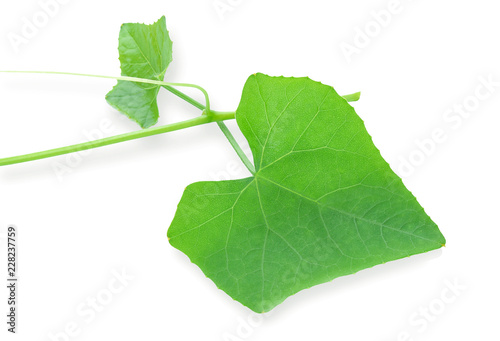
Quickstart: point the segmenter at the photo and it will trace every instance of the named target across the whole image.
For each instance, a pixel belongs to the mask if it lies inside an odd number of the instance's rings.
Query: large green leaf
[[[151,25],[130,23],[122,25],[119,37],[119,57],[121,64],[122,76],[142,78],[163,81],[166,70],[172,59],[172,43],[167,30],[165,16]],[[123,81],[118,81],[117,85],[107,94],[106,99],[109,104],[135,121],[143,128],[147,128],[157,123],[159,115],[157,103],[157,95],[161,86],[152,84]]]
[[[236,117],[239,126],[250,144],[256,168],[255,176],[241,180],[194,183],[187,187],[168,233],[172,245],[186,254],[220,288],[236,300],[257,312],[268,311],[287,298],[301,290],[382,263],[439,248],[446,243],[440,231],[382,157],[355,111],[333,88],[306,78],[276,78],[258,74],[250,77],[246,83]]]

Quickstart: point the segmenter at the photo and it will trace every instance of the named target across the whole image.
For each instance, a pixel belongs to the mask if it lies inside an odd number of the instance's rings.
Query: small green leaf
[[[276,78],[258,74],[250,77],[246,83],[236,117],[239,126],[250,144],[256,168],[256,176],[240,180],[194,183],[186,188],[168,233],[172,245],[182,251],[221,289],[235,299],[256,312],[268,311],[290,296],[306,288],[386,262],[439,248],[446,243],[438,228],[382,157],[355,111],[333,88],[306,78]]]
[[[166,70],[172,59],[172,43],[167,30],[164,16],[155,23],[150,25],[130,23],[122,25],[119,37],[119,57],[121,64],[122,76],[142,78],[163,81]],[[147,128],[157,123],[159,115],[157,103],[157,96],[160,89],[159,85],[122,81],[118,81],[117,85],[107,94],[106,99],[109,104],[135,121],[143,128]]]

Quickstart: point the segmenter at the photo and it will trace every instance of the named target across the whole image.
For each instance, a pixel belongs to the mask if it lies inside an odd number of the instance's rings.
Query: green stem
[[[0,166],[8,165],[41,159],[89,149],[159,134],[216,121],[224,134],[248,170],[254,175],[256,169],[247,157],[227,127],[222,121],[235,118],[235,112],[224,113],[210,110],[210,102],[208,94],[205,89],[195,84],[183,83],[171,83],[155,80],[141,78],[120,76],[121,77],[75,73],[44,71],[0,71],[0,73],[46,74],[63,75],[68,75],[128,81],[160,85],[170,92],[201,110],[204,110],[204,115],[194,119],[168,125],[120,135],[99,140],[50,150],[41,152],[7,158],[0,159]],[[196,88],[204,94],[206,103],[205,105],[199,102],[175,88],[175,86]],[[360,92],[343,96],[348,102],[358,101],[360,97]]]
[[[205,114],[193,119],[163,126],[150,128],[101,139],[94,141],[86,142],[65,147],[34,153],[6,158],[0,159],[0,166],[10,165],[47,158],[66,154],[105,146],[118,143],[156,135],[183,129],[213,122],[217,122],[236,118],[234,112],[214,112],[213,110],[211,116]]]
[[[247,158],[246,154],[245,154],[224,122],[220,121],[217,122],[217,123],[221,130],[229,141],[235,151],[249,171],[253,174],[255,174],[255,168],[251,161]]]
[[[235,151],[245,166],[250,172],[250,173],[255,174],[255,167],[245,154],[224,122],[218,121],[217,123],[219,127],[228,140]],[[203,110],[206,108],[202,104],[192,98],[188,96],[176,89],[171,87],[164,86],[164,88],[176,95],[187,102],[200,109]]]
[[[180,91],[173,87],[169,86],[163,86],[163,88],[164,88],[175,95],[199,109],[201,110],[205,110],[206,106],[197,101],[189,96]]]
[[[361,92],[357,92],[355,93],[343,96],[342,97],[348,102],[355,102],[359,100],[361,95]]]
[[[109,76],[88,74],[76,73],[61,72],[45,71],[0,71],[0,73],[42,74],[62,75],[66,75],[86,77],[109,79],[142,83],[145,83],[159,85],[165,87],[169,87],[166,89],[175,93],[175,94],[193,104],[190,100],[195,101],[188,96],[179,91],[171,87],[175,86],[180,87],[186,87],[195,88],[201,91],[204,95],[206,103],[204,107],[210,113],[210,102],[208,94],[206,90],[200,86],[194,84],[186,83],[172,83],[155,80],[134,77],[118,76]]]
[[[217,123],[219,127],[224,134],[239,157],[248,170],[253,174],[255,174],[255,167],[245,154],[226,125],[222,121],[218,121]],[[204,110],[205,106],[187,95],[176,89],[168,86],[164,86],[164,88],[180,98],[191,104],[199,109]]]

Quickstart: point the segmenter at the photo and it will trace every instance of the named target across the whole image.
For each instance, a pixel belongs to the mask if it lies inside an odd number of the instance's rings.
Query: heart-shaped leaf
[[[182,251],[220,288],[236,300],[257,312],[268,311],[298,291],[382,263],[439,248],[446,243],[440,231],[382,157],[355,111],[333,88],[306,78],[276,78],[258,74],[248,78],[236,116],[237,122],[249,143],[254,157],[256,172],[253,177],[239,180],[195,183],[186,188],[168,233],[172,245]]]

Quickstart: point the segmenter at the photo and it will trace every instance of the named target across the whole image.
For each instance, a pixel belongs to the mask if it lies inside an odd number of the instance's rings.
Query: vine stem
[[[30,161],[81,151],[127,141],[178,130],[207,123],[216,122],[244,164],[251,173],[255,175],[255,167],[245,154],[226,125],[223,121],[235,118],[235,112],[220,112],[211,110],[209,97],[207,91],[200,86],[188,83],[172,83],[155,80],[141,78],[121,76],[118,77],[110,76],[76,73],[45,71],[0,71],[0,73],[43,74],[66,75],[110,79],[153,84],[159,85],[180,98],[205,112],[200,117],[193,119],[159,127],[150,128],[139,131],[123,134],[98,140],[40,152],[6,158],[0,159],[0,166],[10,165]],[[175,88],[177,86],[195,88],[199,90],[204,94],[206,104],[204,105]],[[360,97],[360,92],[344,96],[342,97],[349,102],[357,101]]]
[[[229,129],[223,121],[216,121],[219,127],[231,145],[242,162],[251,174],[255,174],[255,168],[252,162],[248,158],[232,134]],[[169,86],[164,86],[165,89],[171,92],[187,102],[200,109],[204,111],[205,106],[189,96],[174,88]]]
[[[218,122],[235,118],[235,112],[220,112],[212,111],[212,115],[208,115],[204,114],[196,118],[163,126],[150,128],[137,131],[114,136],[92,141],[35,153],[0,159],[0,166],[10,165],[47,158],[66,154],[105,146],[118,143],[156,135],[183,129],[209,123],[214,122]]]
[[[181,92],[173,88],[174,86],[181,87],[187,87],[194,88],[200,90],[203,94],[205,98],[206,103],[204,107],[210,113],[210,103],[209,96],[206,90],[200,86],[195,84],[185,83],[173,83],[156,80],[147,79],[143,78],[120,76],[112,76],[98,75],[78,73],[60,72],[50,71],[0,71],[0,73],[30,74],[37,74],[60,75],[65,75],[96,78],[109,79],[142,83],[145,83],[159,85],[167,88],[167,90],[174,92],[173,90],[180,94]]]
[[[255,174],[255,168],[251,161],[249,160],[244,152],[224,122],[220,121],[217,122],[217,123],[219,127],[226,137],[241,160],[249,171],[253,174]]]
[[[47,71],[0,71],[0,73],[42,74],[62,75],[66,75],[99,78],[138,82],[161,85],[165,89],[187,102],[201,110],[208,116],[221,114],[210,110],[210,102],[208,94],[205,89],[195,84],[183,83],[170,83],[161,81],[132,77],[121,76],[119,77],[87,74]],[[59,152],[63,154],[71,153],[74,148],[81,148],[83,145],[74,145],[43,152],[30,154],[4,159],[0,159],[0,166],[29,161],[60,155]],[[243,163],[252,174],[256,173],[252,163],[247,157],[225,124],[221,121],[215,120],[222,131]],[[196,88],[204,94],[206,103],[204,105],[196,100],[175,88],[175,86]],[[85,149],[77,149],[73,151],[83,150],[93,148],[85,145]],[[155,134],[160,134],[173,130],[166,130]],[[117,138],[117,142],[111,142],[107,144],[123,142]],[[158,129],[170,127],[170,125],[161,127]],[[123,137],[123,134],[116,137]],[[143,136],[133,138],[133,139],[143,137]],[[34,160],[30,158],[35,157]],[[25,157],[27,160],[23,161]]]
[[[180,91],[173,87],[164,85],[163,88],[164,88],[173,94],[197,108],[201,110],[205,110],[206,106],[197,101],[189,96]]]

